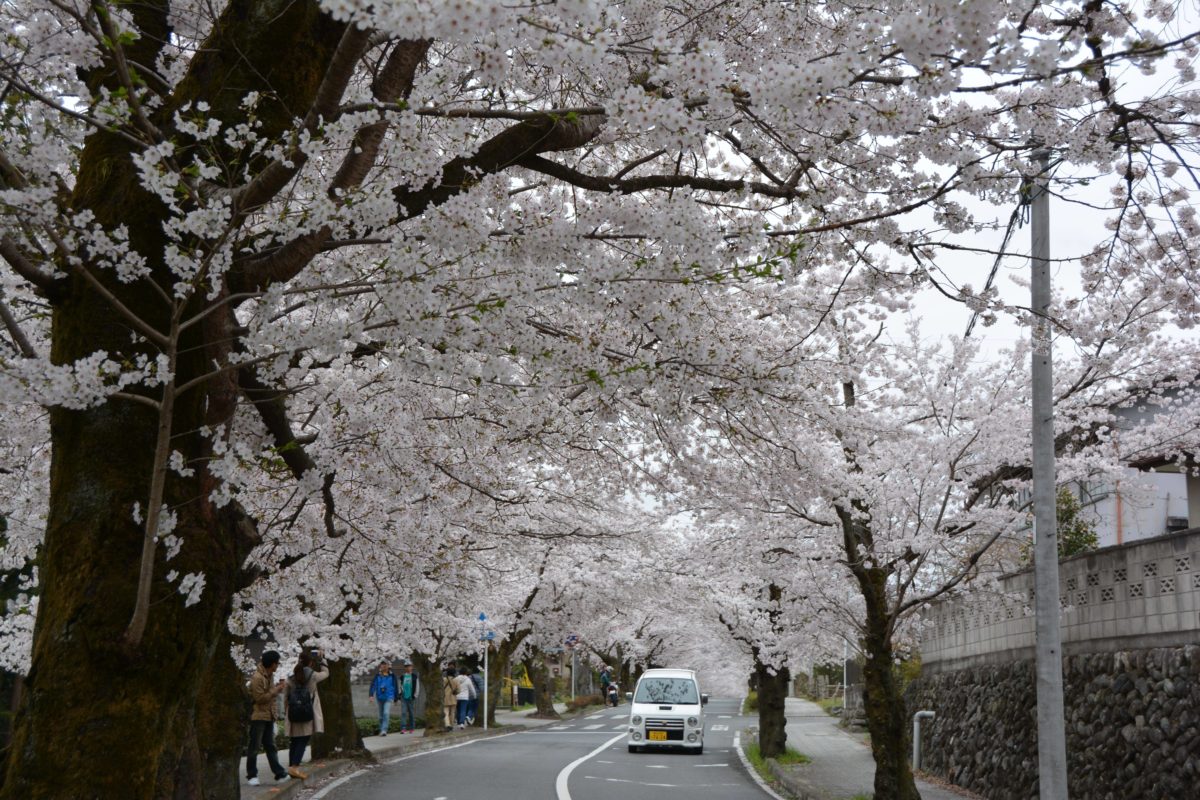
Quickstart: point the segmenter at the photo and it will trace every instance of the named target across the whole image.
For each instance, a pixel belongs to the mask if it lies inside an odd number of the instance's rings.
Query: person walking
[[[444,672],[443,685],[444,730],[448,732],[453,729],[454,719],[457,703],[457,686],[455,681],[456,671],[454,667],[447,667]]]
[[[474,725],[476,720],[480,702],[480,698],[485,690],[483,677],[478,668],[470,670],[469,677],[472,682],[474,690],[474,695],[469,702],[467,713],[467,725]]]
[[[399,693],[396,675],[391,671],[391,661],[386,659],[381,662],[373,679],[369,691],[369,696],[376,700],[378,708],[380,732],[380,736],[386,736],[388,732],[392,705]]]
[[[277,716],[277,698],[284,691],[286,683],[283,679],[272,681],[281,658],[278,652],[269,649],[261,655],[260,663],[250,681],[250,692],[253,705],[249,733],[249,740],[246,753],[246,772],[248,784],[252,786],[261,785],[257,776],[257,757],[260,744],[266,755],[267,760],[273,775],[277,781],[289,779],[289,775],[279,762],[275,741],[275,728]]]
[[[305,751],[313,734],[323,732],[323,718],[317,684],[329,677],[329,671],[319,650],[301,652],[292,674],[288,679],[286,708],[287,730],[290,741],[288,775],[298,779],[307,779],[307,774],[300,770]]]
[[[399,688],[398,697],[401,709],[401,733],[413,733],[415,729],[415,722],[414,703],[420,693],[420,683],[419,676],[414,672],[412,662],[405,660],[404,665],[404,672],[399,677]]]
[[[461,668],[454,680],[455,694],[455,719],[458,729],[464,729],[466,725],[467,710],[474,687],[466,668]]]

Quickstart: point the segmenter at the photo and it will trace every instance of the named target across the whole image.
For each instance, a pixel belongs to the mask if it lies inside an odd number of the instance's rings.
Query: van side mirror
[[[709,695],[707,694],[701,694],[701,705],[705,705],[708,703],[709,699]]]
[[[624,693],[627,700],[632,701],[633,696],[633,692],[632,691],[628,691]]]

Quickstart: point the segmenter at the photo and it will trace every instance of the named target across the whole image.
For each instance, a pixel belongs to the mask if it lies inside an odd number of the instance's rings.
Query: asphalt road
[[[431,752],[406,756],[367,771],[337,787],[316,794],[319,800],[617,800],[766,800],[767,796],[744,770],[733,745],[734,734],[751,720],[737,717],[737,700],[713,698],[706,710],[705,752],[700,756],[661,750],[629,754],[625,734],[628,724],[628,705],[563,722]]]

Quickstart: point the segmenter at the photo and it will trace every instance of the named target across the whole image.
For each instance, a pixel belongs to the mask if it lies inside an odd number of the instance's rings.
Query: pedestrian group
[[[325,730],[318,685],[330,676],[322,651],[314,649],[301,652],[291,673],[286,679],[274,679],[282,658],[278,651],[268,650],[263,653],[249,684],[252,709],[246,757],[247,784],[259,786],[257,759],[260,750],[264,752],[274,778],[279,781],[309,777],[300,768],[312,736]],[[421,681],[411,662],[405,660],[401,674],[393,673],[391,660],[382,659],[373,675],[368,694],[377,704],[380,736],[388,736],[394,703],[400,703],[400,733],[414,733],[416,726],[414,703],[421,695]],[[462,729],[475,723],[480,696],[484,690],[483,680],[476,670],[453,666],[445,669],[443,689],[444,730]],[[276,723],[283,719],[289,741],[287,769],[281,766],[275,741]]]
[[[278,651],[268,650],[263,653],[250,685],[252,708],[249,739],[246,754],[246,772],[248,785],[261,785],[257,775],[257,755],[261,745],[276,781],[307,778],[307,774],[300,770],[305,751],[313,734],[324,732],[323,718],[317,685],[330,675],[320,650],[302,651],[290,676],[285,680],[272,681],[281,659]],[[289,741],[289,765],[286,770],[280,765],[274,739],[276,721],[280,718],[278,697],[285,695],[283,716]]]

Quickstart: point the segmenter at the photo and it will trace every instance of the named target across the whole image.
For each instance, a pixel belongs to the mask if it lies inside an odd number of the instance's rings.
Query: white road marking
[[[713,724],[715,725],[710,726],[709,729],[711,731],[728,731],[731,727],[728,725]]]
[[[721,719],[732,719],[731,715],[719,715],[718,718]]]
[[[727,767],[730,765],[727,763],[714,763],[710,764],[697,764],[692,766],[697,768],[710,767]]]
[[[592,751],[567,765],[557,776],[555,785],[557,800],[572,800],[568,786],[570,774],[576,767],[602,752],[625,736],[625,734],[621,734],[610,739]]]
[[[765,793],[775,800],[785,800],[780,795],[770,788],[748,761],[741,747],[740,740],[740,731],[734,735],[734,749],[743,767],[747,773]]]
[[[568,730],[570,726],[566,725],[559,725],[555,726],[551,726],[546,729],[548,730],[557,731]]]
[[[604,727],[604,723],[597,723],[595,724],[587,725],[582,728],[585,730],[595,730]]]
[[[476,742],[493,740],[515,735],[520,731],[476,739],[422,751],[417,753],[402,756],[383,762],[386,766],[428,754],[466,746]],[[322,800],[333,790],[343,785],[353,779],[370,771],[370,768],[357,770],[337,779],[323,787],[311,796],[310,800]],[[437,800],[447,800],[445,797]]]
[[[627,726],[626,722],[612,727],[613,730],[625,730]]]
[[[633,784],[656,787],[671,788],[680,788],[678,785],[662,783],[646,783],[634,780],[608,777],[604,778],[588,775],[584,778],[594,780],[603,780],[607,782]]]
[[[646,768],[655,769],[667,769],[670,767],[667,765],[646,765]]]

